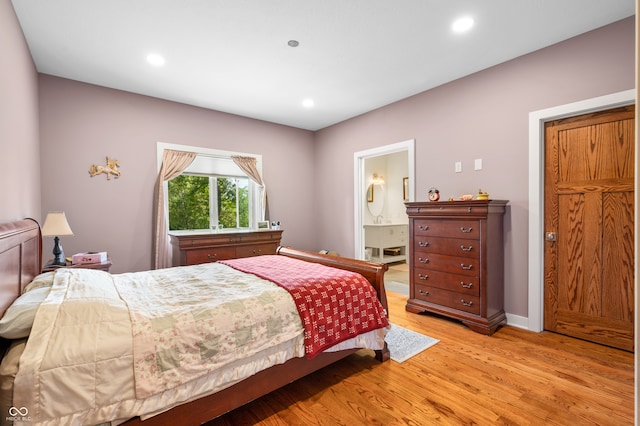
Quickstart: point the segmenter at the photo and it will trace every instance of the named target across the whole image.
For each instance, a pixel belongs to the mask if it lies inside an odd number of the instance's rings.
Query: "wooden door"
[[[634,166],[635,133],[634,128],[635,106],[628,106],[549,122],[545,126],[545,261],[544,307],[544,327],[548,330],[626,350],[633,351],[634,337]]]

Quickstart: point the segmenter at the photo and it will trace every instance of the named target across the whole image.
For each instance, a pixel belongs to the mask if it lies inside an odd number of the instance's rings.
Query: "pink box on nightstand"
[[[80,253],[72,255],[72,264],[81,264],[98,263],[102,263],[107,261],[107,252],[87,252],[85,253]]]

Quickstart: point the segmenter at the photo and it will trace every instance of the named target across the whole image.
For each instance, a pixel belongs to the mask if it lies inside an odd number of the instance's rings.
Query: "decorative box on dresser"
[[[416,313],[428,311],[460,320],[475,332],[492,335],[498,327],[507,322],[503,306],[504,296],[504,261],[503,220],[508,200],[472,200],[470,201],[422,202],[406,203],[409,225],[410,248],[412,256],[410,264],[410,294],[405,310]]]
[[[197,233],[190,231],[170,231],[170,237],[173,248],[173,266],[182,266],[213,262],[226,259],[247,257],[260,255],[275,254],[281,240],[282,230],[258,230],[254,231],[226,231],[218,233],[209,232]]]

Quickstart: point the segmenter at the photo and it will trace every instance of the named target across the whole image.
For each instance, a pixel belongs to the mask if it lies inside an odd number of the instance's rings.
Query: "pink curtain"
[[[260,187],[262,191],[261,204],[261,220],[265,221],[266,213],[266,201],[267,203],[266,187],[260,174],[257,167],[257,160],[253,157],[233,156],[231,157],[235,164],[239,166],[243,172],[245,172],[250,178],[253,181]]]
[[[172,266],[172,253],[170,241],[168,233],[168,211],[165,201],[165,197],[164,182],[173,179],[179,175],[192,163],[196,156],[195,152],[189,152],[169,150],[164,150],[161,168],[156,182],[155,207],[154,264],[154,269],[166,268]]]

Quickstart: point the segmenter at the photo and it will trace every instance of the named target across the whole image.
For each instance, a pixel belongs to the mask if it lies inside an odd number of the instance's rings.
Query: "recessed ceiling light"
[[[299,46],[299,42],[297,40],[293,40],[293,39],[288,41],[288,45],[291,47],[297,47]]]
[[[147,56],[147,60],[151,65],[158,66],[163,66],[165,63],[165,59],[161,55],[155,54],[150,54]]]
[[[315,104],[315,102],[311,99],[306,99],[302,101],[302,106],[306,108],[312,108]]]
[[[469,30],[473,27],[474,23],[474,19],[468,16],[464,16],[466,17],[457,18],[459,19],[455,20],[452,26],[453,31],[457,33],[461,33],[465,32]]]

